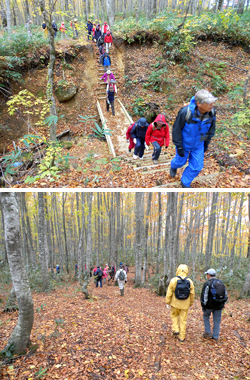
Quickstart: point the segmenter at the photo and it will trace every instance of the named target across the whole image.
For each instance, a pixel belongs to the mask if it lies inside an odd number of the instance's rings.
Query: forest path
[[[248,300],[230,300],[223,311],[219,343],[202,339],[203,327],[202,313],[198,294],[194,305],[189,309],[186,339],[183,344],[171,335],[171,327],[170,310],[166,308],[165,299],[144,288],[133,289],[134,268],[129,273],[129,279],[126,285],[124,298],[120,296],[119,288],[110,283],[96,288],[91,278],[89,289],[92,295],[90,300],[85,300],[77,282],[66,286],[56,277],[59,287],[49,293],[33,293],[35,317],[31,338],[32,344],[38,345],[37,351],[32,351],[1,368],[0,377],[7,379],[33,379],[41,367],[45,372],[44,379],[126,379],[152,379],[170,380],[184,378],[189,380],[200,379],[216,380],[227,379],[246,379],[250,377],[249,353],[250,326],[247,321],[250,313]],[[17,321],[18,313],[3,313],[0,328],[0,344],[3,348]]]
[[[171,160],[175,154],[175,149],[171,143],[167,150],[163,148],[157,165],[153,164],[152,158],[153,148],[151,144],[149,151],[145,150],[143,160],[133,160],[133,152],[128,152],[128,144],[126,140],[126,133],[127,129],[134,121],[127,111],[124,105],[127,100],[122,96],[121,85],[124,85],[125,63],[124,61],[125,57],[113,44],[109,53],[111,60],[111,70],[115,76],[118,93],[115,99],[115,117],[110,110],[109,114],[106,110],[106,84],[100,79],[105,71],[103,67],[99,62],[100,56],[97,46],[93,44],[94,53],[96,58],[99,84],[97,88],[97,96],[100,106],[99,114],[102,120],[105,120],[105,128],[112,130],[112,136],[108,138],[112,145],[111,152],[115,157],[119,157],[137,173],[144,177],[155,178],[155,187],[164,187],[168,188],[175,187],[180,187],[180,179],[184,170],[187,165],[179,170],[176,178],[171,178],[169,174]],[[217,187],[216,185],[219,174],[219,167],[214,162],[208,166],[210,171],[195,179],[194,183],[201,182],[202,186],[198,187]]]

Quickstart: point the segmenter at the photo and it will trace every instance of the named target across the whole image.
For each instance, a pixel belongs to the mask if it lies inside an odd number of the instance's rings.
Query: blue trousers
[[[161,152],[161,147],[158,142],[154,141],[153,143],[152,141],[153,148],[154,146],[154,151],[152,155],[152,160],[158,160],[159,157]]]
[[[102,277],[101,279],[97,279],[96,282],[96,287],[98,287],[98,282],[100,282],[100,287],[102,287]]]
[[[211,312],[213,315],[213,335],[212,333],[213,338],[217,339],[219,338],[220,326],[221,321],[222,309],[218,310],[212,309],[206,309],[204,310],[203,311],[203,317],[205,329],[205,333],[209,333],[211,334],[210,322],[210,318]]]
[[[176,155],[172,161],[171,162],[171,168],[173,169],[177,169],[185,165],[188,159],[189,159],[189,161],[188,165],[184,171],[181,180],[183,184],[187,187],[190,187],[191,183],[195,177],[199,174],[203,167],[204,159],[204,146],[202,143],[201,146],[196,149],[191,151],[185,150],[185,156],[181,157],[178,153],[176,148]]]
[[[145,148],[145,140],[143,139],[136,138],[136,142],[137,141],[134,149],[134,153],[135,155],[139,155],[140,158],[142,158],[144,154]]]

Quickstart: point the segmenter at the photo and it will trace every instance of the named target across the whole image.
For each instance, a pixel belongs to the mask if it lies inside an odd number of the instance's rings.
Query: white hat
[[[212,276],[215,276],[216,275],[216,271],[212,268],[208,269],[204,274],[208,274]]]

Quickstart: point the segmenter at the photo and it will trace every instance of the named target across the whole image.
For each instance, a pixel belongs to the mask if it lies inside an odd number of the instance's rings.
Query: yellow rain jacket
[[[168,288],[166,296],[166,304],[168,304],[175,308],[183,310],[188,310],[189,307],[194,303],[195,295],[194,286],[192,281],[189,277],[188,279],[190,282],[190,296],[185,300],[180,300],[175,297],[175,290],[177,282],[180,279],[177,277],[173,277],[175,278],[172,278],[168,287]],[[176,275],[176,276],[180,276],[183,278],[187,277],[188,272],[188,268],[186,264],[182,264],[177,268]]]

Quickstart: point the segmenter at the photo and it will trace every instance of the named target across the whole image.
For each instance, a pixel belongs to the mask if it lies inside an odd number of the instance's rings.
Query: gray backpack
[[[122,281],[125,280],[125,275],[123,270],[122,269],[119,271],[118,278],[118,279]]]

